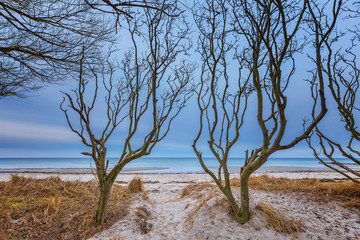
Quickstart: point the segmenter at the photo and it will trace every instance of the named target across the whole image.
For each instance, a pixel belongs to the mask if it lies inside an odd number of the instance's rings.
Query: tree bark
[[[240,210],[238,204],[233,195],[230,189],[226,189],[228,190],[224,190],[223,192],[226,197],[230,203],[232,209],[234,213],[236,219],[240,224],[241,222],[240,223],[241,215],[241,214],[239,210]]]
[[[242,224],[246,223],[250,219],[249,202],[249,191],[248,184],[249,176],[247,175],[242,175],[241,178],[240,187],[241,201],[240,212],[241,218],[237,221]]]
[[[104,223],[106,213],[111,190],[113,183],[111,182],[105,182],[102,184],[100,184],[100,195],[97,207],[95,219],[97,225],[100,225]]]
[[[229,201],[234,213],[237,222],[241,224],[244,224],[249,221],[250,217],[249,204],[249,195],[248,182],[249,176],[244,176],[244,174],[241,178],[240,193],[241,191],[241,203],[240,208],[230,189],[226,190],[226,188],[223,192]]]

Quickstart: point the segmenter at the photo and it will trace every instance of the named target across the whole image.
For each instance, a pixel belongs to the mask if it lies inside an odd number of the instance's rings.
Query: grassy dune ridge
[[[0,239],[85,239],[91,236],[95,233],[107,228],[126,215],[134,194],[126,187],[116,185],[113,190],[108,209],[108,217],[106,223],[100,227],[95,225],[94,217],[99,189],[98,184],[94,181],[83,182],[77,181],[63,181],[58,177],[52,177],[44,179],[38,179],[13,176],[9,182],[0,182]]]
[[[94,219],[98,193],[98,186],[96,181],[83,182],[79,181],[63,181],[58,177],[52,177],[44,179],[38,179],[13,176],[9,182],[0,182],[0,239],[86,239],[114,224],[117,221],[125,217],[137,196],[136,192],[145,192],[142,180],[137,177],[126,186],[115,185],[111,196],[107,218],[103,226],[96,226]],[[250,178],[250,188],[263,191],[287,193],[300,193],[311,200],[318,201],[338,201],[345,207],[355,209],[360,213],[360,185],[349,181],[339,181],[312,179],[297,179],[275,178],[264,175]],[[216,195],[213,190],[217,187],[209,182],[195,184],[191,184],[183,188],[179,198],[193,197],[199,200],[199,206],[187,217],[190,225],[195,214],[209,200]],[[273,228],[277,231],[302,231],[302,223],[285,219],[272,210],[266,203],[258,206],[254,209],[265,215],[269,221],[275,224]],[[231,211],[225,199],[221,198],[219,202],[220,210],[225,207],[231,215]],[[231,179],[233,189],[239,188],[239,179]],[[281,221],[288,223],[297,223],[295,227],[284,225]]]

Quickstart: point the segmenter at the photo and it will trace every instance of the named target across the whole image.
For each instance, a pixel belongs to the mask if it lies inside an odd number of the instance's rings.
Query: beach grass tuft
[[[286,216],[280,213],[267,203],[262,202],[257,205],[256,205],[255,209],[259,210],[264,216],[268,224],[276,231],[282,233],[289,234],[293,234],[301,232],[304,232],[305,226],[301,221],[287,218]]]
[[[298,179],[276,178],[265,175],[251,177],[249,183],[250,188],[258,190],[263,190],[271,192],[290,193],[306,193],[301,195],[315,201],[338,201],[345,207],[354,207],[360,209],[360,185],[349,181],[330,181],[318,179]],[[207,183],[191,184],[185,186],[182,190],[181,198],[190,197],[196,199],[198,203],[190,213],[187,218],[188,226],[188,230],[193,227],[195,216],[202,207],[206,207],[211,199],[215,198],[215,204],[208,211],[225,209],[229,216],[233,216],[233,211],[227,199],[222,197],[215,184]],[[290,219],[276,211],[273,207],[264,203],[260,203],[255,208],[261,212],[265,217],[269,225],[277,231],[283,233],[295,234],[304,231],[305,225],[300,221]],[[240,188],[240,179],[232,179],[231,184],[233,188]],[[186,205],[184,210],[190,207]],[[221,207],[216,209],[216,206]]]
[[[94,218],[99,190],[96,181],[83,182],[77,181],[63,181],[58,177],[52,177],[44,179],[38,179],[13,176],[9,182],[0,182],[0,239],[87,239],[96,233],[105,229],[126,215],[133,198],[127,187],[123,187],[114,185],[108,207],[108,211],[107,218],[103,226],[96,226]]]
[[[135,221],[139,226],[141,234],[146,234],[150,232],[153,226],[152,223],[149,223],[149,219],[151,216],[152,215],[150,211],[144,206],[141,206],[136,208],[135,217]]]
[[[130,181],[128,185],[128,189],[131,193],[135,193],[144,192],[144,189],[143,182],[139,177],[135,177],[134,179]]]

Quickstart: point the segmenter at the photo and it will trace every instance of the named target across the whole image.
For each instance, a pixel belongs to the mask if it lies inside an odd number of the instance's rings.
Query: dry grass
[[[138,224],[141,232],[141,234],[146,234],[150,232],[153,226],[152,224],[148,222],[149,217],[151,217],[151,212],[145,207],[146,206],[136,207],[135,220]]]
[[[225,197],[221,197],[223,198],[217,198],[214,207],[219,207],[221,209],[225,209],[229,217],[231,217],[235,219],[235,215],[234,211],[231,206],[229,200]]]
[[[193,227],[194,223],[194,219],[201,208],[207,207],[210,215],[215,218],[218,211],[222,211],[225,209],[231,218],[234,213],[228,201],[218,190],[217,186],[208,182],[204,182],[206,183],[192,184],[185,186],[182,190],[181,198],[194,198],[197,202],[194,209],[191,211],[186,220],[187,224],[188,224],[187,229],[188,231]],[[209,206],[209,201],[213,199],[215,200]],[[191,205],[187,204],[184,210],[185,210]]]
[[[135,177],[133,180],[132,179],[128,185],[128,190],[132,193],[144,192],[143,182],[139,177]]]
[[[278,212],[271,206],[265,203],[260,203],[254,208],[260,211],[265,217],[268,224],[276,231],[281,233],[292,234],[297,234],[304,231],[305,225],[300,221],[292,219],[288,219],[287,217],[282,214]]]
[[[250,178],[249,187],[253,189],[278,192],[289,193],[295,192],[304,193],[304,196],[316,201],[329,201],[331,200],[340,201],[344,207],[354,207],[360,209],[360,185],[350,181],[336,182],[331,182],[318,179],[298,179],[276,178],[270,177],[265,175]],[[183,188],[181,198],[190,197],[197,199],[198,203],[187,219],[190,229],[193,224],[193,219],[197,213],[203,206],[207,206],[210,199],[216,197],[216,204],[211,207],[219,206],[223,209],[225,208],[229,215],[233,216],[233,211],[226,198],[219,198],[219,192],[216,192],[217,188],[216,185],[209,183],[203,183],[199,184],[191,184]],[[288,219],[268,205],[261,204],[255,207],[262,212],[271,226],[278,232],[291,233],[296,233],[303,231],[304,225],[299,221]],[[241,187],[239,179],[232,179],[231,182],[232,187],[237,188]],[[184,208],[187,209],[188,205]]]
[[[286,193],[297,192],[305,193],[307,197],[317,201],[324,201],[333,200],[342,202],[344,207],[354,207],[360,210],[360,184],[357,184],[351,181],[345,181],[339,182],[326,180],[316,179],[296,179],[280,178],[270,177],[267,175],[260,175],[262,176],[251,177],[249,181],[249,187],[252,189]],[[232,187],[238,188],[240,187],[240,183],[239,179],[231,179],[231,183]]]
[[[215,190],[217,190],[217,186],[208,182],[203,183],[195,184],[190,184],[186,186],[182,189],[181,198],[191,198],[195,199],[198,203],[195,208],[191,211],[186,220],[187,224],[188,224],[187,229],[188,232],[193,226],[194,224],[194,219],[196,215],[201,208],[205,206],[205,207],[208,206],[207,202],[215,197],[219,196],[219,192]],[[187,205],[186,205],[184,210],[185,210],[191,205],[189,204]]]
[[[86,239],[98,232],[110,226],[115,222],[123,217],[127,214],[129,206],[132,201],[132,195],[126,187],[114,186],[108,207],[108,212],[106,221],[103,226],[96,226],[94,221],[97,199],[99,192],[96,181],[86,182],[66,182],[57,177],[53,177],[45,179],[36,179],[13,176],[9,182],[0,182],[0,239]]]
[[[188,224],[187,230],[189,231],[193,226],[194,224],[194,218],[197,213],[203,206],[207,206],[207,203],[208,201],[216,196],[215,192],[210,192],[210,194],[205,197],[205,198],[201,200],[194,210],[190,213],[186,220]]]
[[[357,184],[351,181],[335,182],[330,182],[318,179],[296,179],[278,178],[270,177],[266,175],[261,175],[263,176],[251,177],[249,183],[249,187],[252,189],[269,191],[282,192],[299,192],[306,193],[306,196],[313,200],[322,201],[334,200],[342,202],[343,206],[348,207],[354,207],[360,210],[360,184]],[[233,187],[239,187],[239,179],[232,179],[231,183]]]
[[[217,188],[217,186],[213,184],[206,182],[207,183],[195,184],[191,184],[186,186],[182,189],[181,198],[190,197],[192,197],[196,199],[202,199],[207,192],[203,190],[212,190]]]

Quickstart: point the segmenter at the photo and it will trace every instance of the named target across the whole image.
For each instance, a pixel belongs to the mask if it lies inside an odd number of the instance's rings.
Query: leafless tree
[[[283,138],[287,127],[287,87],[295,80],[294,76],[296,63],[295,54],[301,54],[305,44],[303,26],[309,23],[312,5],[311,1],[255,0],[251,1],[247,0],[234,1],[208,0],[205,5],[197,5],[195,17],[200,34],[199,47],[203,57],[203,63],[201,83],[197,91],[200,114],[200,129],[194,141],[193,148],[197,155],[203,168],[214,180],[230,202],[238,223],[245,223],[250,219],[248,181],[251,174],[262,166],[272,154],[278,151],[292,148],[301,141],[309,137],[311,132],[327,112],[324,91],[324,82],[321,50],[325,45],[324,41],[334,28],[342,1],[334,1],[333,8],[334,15],[326,29],[322,29],[323,34],[312,39],[315,54],[308,59],[316,66],[310,81],[318,86],[318,92],[319,100],[314,103],[317,112],[302,133],[288,141]],[[245,161],[240,173],[240,205],[235,199],[231,190],[227,161],[230,150],[238,140],[247,107],[248,94],[253,91],[257,102],[257,122],[262,135],[262,144],[250,151],[246,150]],[[219,163],[218,172],[214,173],[207,167],[198,146],[200,141],[208,135],[208,147]],[[228,65],[225,59],[233,44],[237,50],[236,56],[239,63],[239,78],[229,82]],[[227,39],[229,32],[227,21],[227,14],[232,14],[235,38],[240,39],[235,43],[230,43]],[[314,29],[318,27],[315,21],[310,21]]]
[[[37,89],[48,83],[54,83],[62,80],[76,69],[85,50],[87,60],[102,62],[102,57],[104,42],[109,42],[121,24],[126,22],[125,18],[132,18],[135,13],[136,9],[143,8],[164,11],[158,2],[134,1],[88,0],[79,1],[75,0],[32,0],[5,0],[0,2],[0,24],[1,28],[0,39],[0,97],[11,96],[26,96],[29,91]],[[180,11],[173,9],[171,13],[163,12],[169,16],[179,16]]]
[[[228,158],[230,151],[239,138],[240,134],[240,129],[243,124],[246,110],[248,97],[252,90],[250,75],[244,77],[241,75],[242,71],[247,65],[245,55],[238,58],[240,66],[239,77],[229,76],[229,70],[231,66],[229,59],[234,52],[236,41],[230,29],[230,13],[224,0],[208,0],[201,4],[197,4],[193,12],[196,24],[199,31],[198,49],[197,50],[201,56],[202,63],[201,70],[201,81],[196,91],[198,106],[200,110],[200,128],[193,144],[193,148],[199,160],[202,167],[213,179],[222,192],[224,193],[230,202],[234,212],[238,212],[238,205],[234,197],[230,186],[229,171],[227,165]],[[217,173],[213,173],[206,165],[197,143],[202,140],[204,134],[209,136],[208,146],[211,152],[220,164]],[[236,218],[241,221],[238,214],[237,213]]]
[[[56,82],[63,79],[76,69],[82,54],[85,53],[88,61],[97,61],[100,55],[100,42],[109,41],[109,36],[112,31],[109,30],[108,23],[102,13],[94,10],[85,3],[72,0],[51,0],[47,1],[39,0],[28,1],[12,0],[0,1],[0,25],[1,29],[0,38],[0,97],[11,96],[25,96],[31,90],[37,89],[47,83]]]
[[[171,9],[171,12],[163,9],[163,6],[159,5],[160,0],[152,1],[139,1],[133,0],[129,1],[109,0],[83,0],[94,9],[98,10],[101,12],[115,16],[116,20],[116,24],[115,28],[122,25],[122,16],[125,16],[129,18],[133,18],[133,16],[138,8],[145,8],[160,11],[169,16],[174,17],[180,16],[183,11],[179,11],[179,8],[175,9]]]
[[[349,134],[347,146],[344,146],[343,143],[333,137],[329,136],[329,129],[322,129],[317,125],[311,138],[307,141],[315,156],[321,163],[333,170],[343,175],[354,182],[359,183],[360,172],[360,160],[359,162],[360,152],[357,150],[360,139],[360,134],[358,130],[358,122],[359,112],[358,103],[360,73],[357,56],[359,36],[358,32],[351,29],[344,29],[343,32],[334,32],[324,40],[323,55],[327,55],[321,65],[328,80],[328,87],[332,101],[334,101],[337,108],[345,129]],[[312,15],[312,21],[317,23],[318,28],[312,28],[312,34],[319,38],[323,35],[322,29],[326,29],[327,20],[329,15],[325,8],[314,8]],[[356,15],[347,15],[349,11],[343,11],[345,16],[358,18],[358,13],[351,8],[349,13],[356,13]],[[317,101],[318,96],[316,91],[317,85],[312,85],[314,101]],[[335,158],[335,153],[339,153],[347,159],[344,161]],[[320,152],[317,147],[312,141],[316,137],[320,147]],[[339,42],[343,43],[340,47],[336,47]],[[347,48],[346,43],[350,45]]]
[[[136,13],[132,13],[133,18],[126,23],[133,46],[131,50],[125,54],[124,58],[121,62],[120,67],[122,77],[118,82],[113,78],[115,69],[111,68],[110,76],[100,75],[93,71],[95,86],[89,101],[85,100],[89,97],[89,81],[85,79],[80,68],[79,87],[71,93],[65,93],[66,97],[61,105],[71,130],[77,134],[85,145],[90,148],[90,152],[82,153],[92,157],[96,166],[96,171],[100,189],[100,194],[96,214],[96,223],[101,224],[105,219],[106,209],[112,186],[117,176],[126,164],[145,155],[149,155],[157,143],[166,137],[173,121],[184,107],[191,94],[191,76],[194,66],[184,60],[178,59],[189,50],[190,46],[188,39],[189,27],[183,16],[171,17],[163,12],[177,9],[177,0],[159,2],[158,6],[162,11],[149,8],[139,9]],[[121,155],[117,163],[112,169],[107,168],[109,163],[106,159],[107,147],[107,142],[117,129],[127,129],[123,141],[123,147]],[[90,118],[99,96],[99,89],[101,84],[105,90],[105,101],[107,121],[100,134],[96,134],[96,130]],[[88,64],[86,58],[82,58],[81,66]],[[75,125],[76,121],[80,121],[80,125]],[[70,111],[76,115],[71,115]]]

